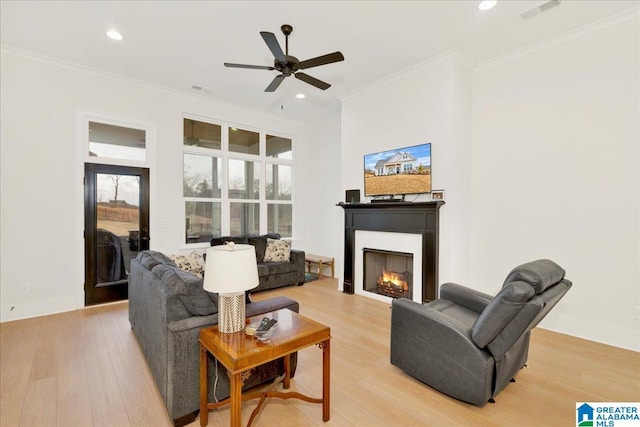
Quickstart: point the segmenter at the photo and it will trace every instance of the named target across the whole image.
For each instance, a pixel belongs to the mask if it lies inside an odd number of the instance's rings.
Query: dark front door
[[[128,299],[128,278],[131,260],[136,257],[138,252],[149,248],[149,169],[143,168],[86,163],[85,170],[85,306]]]

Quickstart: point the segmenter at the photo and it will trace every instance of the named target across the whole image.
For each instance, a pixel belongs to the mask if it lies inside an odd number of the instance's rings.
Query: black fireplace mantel
[[[434,201],[430,202],[399,202],[377,203],[338,203],[345,210],[344,261],[343,291],[350,294],[354,292],[355,231],[361,230],[420,234],[422,238],[422,287],[423,303],[437,298],[438,260],[438,249],[439,209],[445,201]]]

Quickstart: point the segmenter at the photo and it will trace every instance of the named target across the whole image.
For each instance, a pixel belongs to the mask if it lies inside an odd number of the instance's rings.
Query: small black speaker
[[[360,191],[359,189],[355,189],[353,190],[346,190],[346,196],[345,198],[347,203],[359,203],[360,201]]]

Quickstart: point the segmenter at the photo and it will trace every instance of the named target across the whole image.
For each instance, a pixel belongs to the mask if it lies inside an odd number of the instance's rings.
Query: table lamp
[[[246,244],[236,244],[229,242],[224,245],[213,246],[207,249],[203,288],[209,292],[218,293],[218,319],[219,331],[223,333],[232,333],[241,331],[245,326],[245,300],[244,291],[254,288],[259,284],[255,250],[254,246]]]

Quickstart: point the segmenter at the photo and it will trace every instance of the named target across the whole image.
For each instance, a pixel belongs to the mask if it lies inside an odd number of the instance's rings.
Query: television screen
[[[364,188],[365,196],[398,195],[426,193],[431,192],[431,143],[364,155]]]

